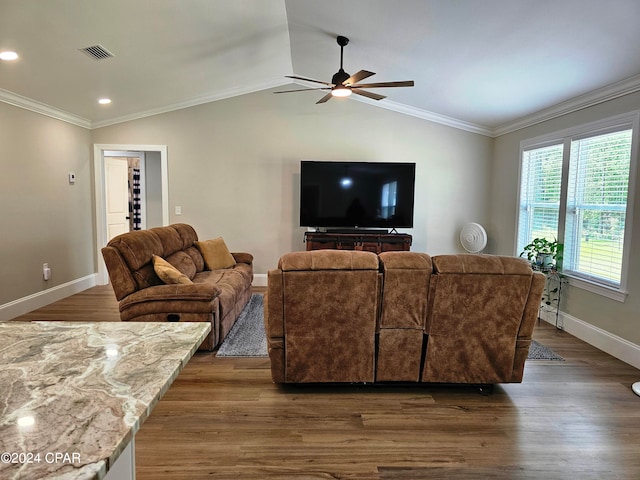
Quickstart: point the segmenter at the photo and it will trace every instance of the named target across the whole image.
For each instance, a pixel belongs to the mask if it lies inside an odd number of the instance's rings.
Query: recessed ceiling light
[[[103,105],[106,105],[111,103],[111,99],[107,98],[102,98],[98,100],[98,104],[99,103]]]
[[[18,54],[16,52],[10,51],[4,51],[0,52],[0,60],[4,60],[9,61],[15,60],[18,58]]]

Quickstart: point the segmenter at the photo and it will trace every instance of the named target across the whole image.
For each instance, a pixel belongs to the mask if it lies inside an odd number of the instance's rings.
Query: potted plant
[[[538,269],[547,271],[558,267],[558,265],[560,246],[556,240],[550,241],[545,238],[535,238],[532,242],[525,246],[519,257],[526,256],[533,266]]]

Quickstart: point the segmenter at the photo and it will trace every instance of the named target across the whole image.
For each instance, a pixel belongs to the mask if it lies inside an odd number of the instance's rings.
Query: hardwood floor
[[[196,353],[136,435],[136,467],[138,480],[161,479],[369,479],[392,480],[501,478],[505,479],[640,479],[640,397],[633,394],[629,386],[640,379],[640,371],[543,322],[536,328],[534,337],[564,357],[566,361],[527,361],[523,384],[496,385],[493,395],[483,396],[471,387],[277,386],[271,382],[268,359],[242,358],[216,358],[214,353]],[[109,286],[94,288],[24,316],[19,319],[117,321],[117,306]]]

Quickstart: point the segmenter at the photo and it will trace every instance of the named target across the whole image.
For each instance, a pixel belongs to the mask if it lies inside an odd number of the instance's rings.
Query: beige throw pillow
[[[207,270],[213,270],[233,267],[236,263],[235,259],[230,252],[221,236],[214,239],[195,242],[203,257]]]
[[[193,282],[184,274],[171,265],[171,264],[159,256],[153,254],[152,259],[154,270],[160,279],[166,284],[192,284]]]

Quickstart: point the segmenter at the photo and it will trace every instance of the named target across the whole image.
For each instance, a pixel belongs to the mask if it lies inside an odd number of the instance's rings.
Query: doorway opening
[[[96,283],[100,285],[108,284],[109,280],[105,265],[100,252],[116,231],[124,232],[136,228],[148,228],[159,226],[169,225],[168,181],[167,168],[167,147],[155,145],[126,145],[94,144],[94,173],[95,189],[97,258],[98,262],[98,273]],[[133,162],[127,161],[127,172],[130,164],[139,164],[139,217],[134,220],[138,222],[136,227],[133,218],[126,219],[126,224],[113,226],[109,217],[112,213],[109,208],[113,201],[108,200],[108,186],[110,175],[107,165],[114,160],[132,158]],[[128,186],[123,194],[128,196],[119,203],[126,203],[126,209],[129,210],[129,202],[133,200],[128,194]],[[118,216],[124,217],[124,213]]]

